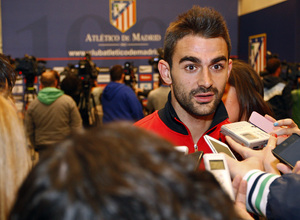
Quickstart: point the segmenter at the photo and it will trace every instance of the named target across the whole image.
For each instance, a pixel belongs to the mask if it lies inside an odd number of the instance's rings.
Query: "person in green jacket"
[[[40,79],[41,87],[42,88],[38,94],[37,99],[34,99],[29,105],[25,115],[25,123],[27,135],[33,147],[39,152],[45,149],[53,144],[61,141],[74,129],[82,129],[82,120],[75,102],[70,96],[64,94],[62,90],[58,89],[59,75],[56,71],[47,71],[42,74]]]

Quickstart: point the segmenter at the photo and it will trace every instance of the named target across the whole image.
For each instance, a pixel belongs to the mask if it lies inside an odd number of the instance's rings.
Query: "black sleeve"
[[[281,177],[276,179],[271,185],[267,203],[266,214],[268,219],[278,219],[283,220],[300,219],[300,175],[296,174],[286,174]]]

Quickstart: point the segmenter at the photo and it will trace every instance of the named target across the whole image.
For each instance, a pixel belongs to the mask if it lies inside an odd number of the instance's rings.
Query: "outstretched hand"
[[[240,219],[253,219],[247,211],[246,206],[247,185],[247,183],[246,181],[242,179],[242,177],[238,175],[238,176],[235,177],[232,183],[233,189],[234,189],[235,199],[235,209]]]
[[[277,145],[278,144],[282,143],[285,139],[294,133],[300,135],[300,129],[299,129],[297,124],[291,119],[284,119],[276,121],[274,118],[268,115],[265,115],[265,117],[269,120],[273,122],[275,127],[278,127],[278,129],[274,130],[272,133],[276,134],[278,137]]]
[[[226,154],[224,154],[226,161],[228,165],[231,177],[233,179],[237,176],[244,176],[251,170],[255,169],[264,170],[263,164],[261,160],[255,157],[250,157],[242,161],[237,161],[239,160],[234,159]]]
[[[279,161],[276,159],[272,153],[272,149],[276,147],[277,138],[273,136],[270,136],[269,140],[265,148],[261,150],[254,150],[250,148],[241,145],[228,136],[226,136],[226,140],[230,147],[245,159],[242,161],[237,161],[231,158],[226,157],[227,162],[229,166],[232,177],[233,179],[237,175],[243,176],[249,171],[253,169],[257,169],[268,172],[272,173],[279,174],[279,172],[276,165]]]
[[[287,165],[282,163],[278,163],[277,166],[278,170],[282,172],[284,174],[291,173],[300,174],[300,161],[296,161],[298,162],[296,163],[293,170],[288,166]]]

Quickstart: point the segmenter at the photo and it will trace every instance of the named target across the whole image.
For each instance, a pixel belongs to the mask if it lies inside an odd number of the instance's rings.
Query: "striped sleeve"
[[[247,181],[247,190],[246,205],[247,209],[249,212],[257,214],[257,215],[266,216],[266,210],[267,202],[269,191],[269,187],[273,181],[279,177],[281,176],[273,174],[263,172],[259,170],[251,170],[245,175],[243,179]]]

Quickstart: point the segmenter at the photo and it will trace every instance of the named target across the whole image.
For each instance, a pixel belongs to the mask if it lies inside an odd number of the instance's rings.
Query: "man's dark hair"
[[[177,42],[184,37],[188,35],[192,35],[199,36],[206,38],[213,38],[222,37],[226,41],[228,52],[228,59],[231,51],[231,43],[226,23],[224,19],[220,13],[215,10],[211,8],[206,7],[202,8],[198,6],[193,6],[193,8],[186,12],[178,16],[177,20],[176,20],[170,24],[166,32],[164,42],[164,58],[172,68],[172,59]]]
[[[80,92],[82,87],[82,83],[80,79],[76,75],[68,73],[66,76],[62,81],[60,85],[60,89],[65,92],[63,93],[70,96],[75,100],[75,101],[78,105],[80,98]]]
[[[8,92],[11,92],[13,87],[14,87],[17,75],[15,70],[11,64],[9,60],[5,55],[1,54],[0,55],[0,89],[2,90],[6,88],[6,86],[7,84]]]
[[[124,74],[124,70],[122,66],[120,65],[114,65],[110,70],[110,75],[111,81],[117,81],[121,79],[123,74]]]
[[[102,127],[73,134],[63,142],[52,148],[48,149],[29,175],[20,189],[16,202],[11,213],[11,219],[17,220],[42,219],[46,220],[59,219],[67,220],[76,219],[83,219],[114,220],[118,219],[129,220],[196,219],[236,219],[233,203],[225,193],[211,173],[204,171],[194,171],[195,165],[190,159],[174,149],[172,145],[163,139],[140,128],[124,123],[110,123]]]
[[[275,73],[277,69],[281,66],[281,61],[277,58],[270,58],[267,62],[266,70],[267,70],[269,74],[271,74]]]

